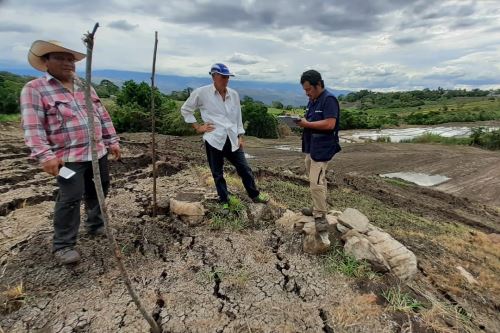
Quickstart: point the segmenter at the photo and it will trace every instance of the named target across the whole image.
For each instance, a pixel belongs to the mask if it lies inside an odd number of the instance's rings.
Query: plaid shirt
[[[66,162],[77,162],[92,161],[91,145],[84,91],[81,82],[76,78],[73,93],[64,87],[59,80],[47,73],[45,76],[28,82],[24,87],[21,93],[22,126],[24,130],[25,142],[31,150],[31,157],[36,158],[42,163],[54,158],[60,158]],[[106,147],[118,145],[119,139],[114,128],[110,117],[93,88],[91,88],[91,97],[96,111],[94,117],[98,155],[99,159],[107,153]]]

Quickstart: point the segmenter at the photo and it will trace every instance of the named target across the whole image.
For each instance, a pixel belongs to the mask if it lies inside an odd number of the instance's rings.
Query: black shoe
[[[305,216],[313,216],[313,208],[307,207],[301,209],[301,213]]]

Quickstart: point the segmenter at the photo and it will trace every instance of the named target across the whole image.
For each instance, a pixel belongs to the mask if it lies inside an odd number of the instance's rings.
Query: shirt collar
[[[213,83],[212,85],[212,91],[214,95],[215,95],[219,94],[220,95],[216,88],[215,89],[215,85]],[[226,97],[225,97],[226,99],[230,98],[229,90],[227,87],[226,93]]]
[[[83,90],[82,85],[83,87],[81,80],[77,77],[75,77],[73,81],[74,91],[81,90]],[[60,83],[60,81],[49,73],[50,72],[45,72],[44,77],[46,78],[47,82],[51,82],[49,81],[54,80]]]

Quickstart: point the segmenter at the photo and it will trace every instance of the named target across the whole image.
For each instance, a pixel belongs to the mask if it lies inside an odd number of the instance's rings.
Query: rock
[[[194,224],[198,223],[202,221],[205,213],[205,210],[201,202],[196,202],[180,201],[176,199],[170,198],[170,209],[171,213],[177,215],[184,221],[189,223]]]
[[[374,271],[379,272],[388,272],[391,268],[389,264],[386,260],[374,247],[370,242],[366,236],[354,230],[350,230],[341,237],[346,240],[344,248],[345,253],[352,255],[357,260],[365,260],[370,263]]]
[[[294,225],[295,227],[296,222],[298,222],[300,218],[300,215],[292,211],[287,209],[285,212],[275,223],[279,226],[287,230],[294,230]]]
[[[392,272],[402,280],[411,279],[417,272],[417,259],[413,252],[412,252],[402,244],[393,238],[388,234],[384,232],[385,237],[379,232],[375,237],[372,233],[372,239],[379,241],[378,243],[372,243],[373,247],[384,257],[389,264]],[[366,238],[370,240],[370,237]]]
[[[249,212],[248,216],[250,220],[251,221],[255,223],[259,221],[269,221],[274,220],[276,214],[274,213],[273,208],[270,204],[255,203],[251,203],[248,207],[248,212]]]
[[[314,235],[317,233],[315,223],[313,218],[311,216],[311,220],[313,221],[308,221],[304,223],[304,228],[303,226],[302,232],[306,235]]]
[[[496,244],[500,243],[500,234],[496,233],[495,233],[488,234],[488,236],[489,240],[493,243],[497,243]]]
[[[338,221],[348,228],[356,230],[362,233],[368,232],[369,221],[367,217],[357,210],[352,208],[348,208],[338,217]]]
[[[333,209],[329,211],[327,215],[331,215],[335,217],[339,217],[342,213],[341,211],[335,210],[334,211]]]
[[[324,253],[328,251],[330,245],[329,241],[325,242],[320,235],[319,235],[315,233],[313,234],[308,234],[304,237],[303,242],[303,251],[310,254],[320,254]]]
[[[337,223],[336,227],[338,231],[342,233],[343,234],[352,229],[350,229],[347,227],[346,227],[340,223]]]
[[[457,266],[456,268],[469,284],[479,284],[479,283],[472,275],[472,274],[467,271],[462,267],[461,266]]]
[[[329,225],[336,225],[338,222],[338,218],[336,216],[329,214],[327,214],[326,217],[325,217]]]

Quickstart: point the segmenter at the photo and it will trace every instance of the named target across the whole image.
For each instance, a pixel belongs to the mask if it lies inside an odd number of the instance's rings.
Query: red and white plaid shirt
[[[75,78],[74,93],[66,89],[59,80],[47,73],[45,76],[31,81],[24,86],[20,97],[22,117],[22,125],[27,146],[31,149],[31,157],[36,158],[42,163],[57,157],[66,162],[77,162],[92,161],[91,145],[84,91],[81,84]],[[98,157],[100,158],[107,153],[106,147],[118,145],[119,140],[110,117],[93,88],[91,88],[91,95],[94,108],[95,133],[97,140]]]

